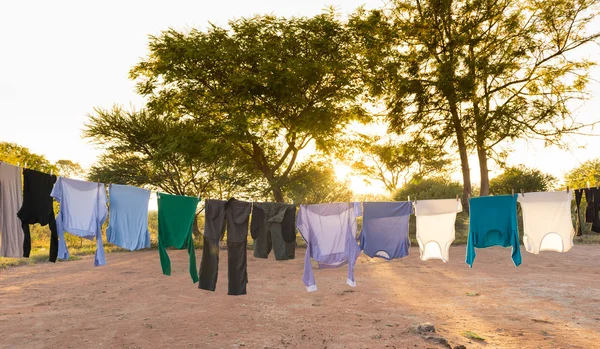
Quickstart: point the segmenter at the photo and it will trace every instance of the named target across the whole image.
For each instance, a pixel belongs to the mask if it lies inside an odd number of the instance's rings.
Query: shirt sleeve
[[[62,219],[64,208],[61,206],[63,205],[62,198],[63,192],[62,188],[63,184],[63,178],[59,176],[56,181],[51,192],[50,196],[52,197],[60,204],[59,211],[56,217],[56,225],[58,240],[58,254],[57,258],[63,260],[68,260],[70,256],[67,245],[66,244],[63,223],[63,217]]]
[[[474,245],[474,233],[470,228],[467,242],[466,253],[466,263],[472,268],[473,263],[476,256]]]
[[[316,282],[314,278],[314,272],[312,268],[311,261],[312,251],[311,242],[309,236],[309,231],[308,226],[304,223],[305,207],[301,206],[299,210],[298,215],[296,221],[296,226],[300,232],[307,245],[304,263],[303,281],[306,287],[308,292],[312,292],[317,290]]]
[[[106,264],[105,253],[103,245],[102,232],[102,226],[107,216],[107,207],[106,205],[107,201],[106,192],[104,184],[100,183],[98,184],[97,201],[97,220],[96,243],[97,247],[96,249],[94,265],[97,266],[102,266]]]

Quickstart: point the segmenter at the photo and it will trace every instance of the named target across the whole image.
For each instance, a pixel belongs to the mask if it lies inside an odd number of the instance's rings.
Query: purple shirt
[[[307,249],[305,257],[303,281],[309,292],[317,290],[314,274],[311,264],[311,258],[317,261],[319,268],[336,268],[348,263],[347,283],[352,287],[356,286],[354,278],[354,266],[361,251],[356,239],[357,228],[356,216],[360,214],[360,203],[329,203],[331,204],[301,205],[297,218],[296,225],[307,244]]]

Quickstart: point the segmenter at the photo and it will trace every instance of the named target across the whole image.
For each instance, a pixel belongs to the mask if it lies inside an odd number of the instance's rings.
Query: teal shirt
[[[470,209],[470,214],[469,233],[467,245],[466,263],[472,267],[476,255],[475,248],[484,248],[495,246],[512,247],[512,259],[516,267],[522,263],[521,257],[517,218],[517,195],[501,195],[497,196],[478,197],[469,199]]]
[[[170,259],[165,248],[172,247],[178,249],[187,249],[189,256],[189,272],[194,283],[198,281],[198,273],[196,267],[196,262],[192,231],[193,223],[196,216],[196,209],[199,202],[199,198],[194,197],[171,195],[162,193],[158,193],[157,197],[158,203],[158,248],[163,274],[167,275],[171,275],[171,266]]]

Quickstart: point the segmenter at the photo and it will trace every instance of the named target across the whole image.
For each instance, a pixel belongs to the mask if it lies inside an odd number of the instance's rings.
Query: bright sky
[[[302,15],[309,16],[317,14],[330,5],[346,15],[364,3],[368,8],[382,6],[382,0],[314,0],[292,1],[271,0],[171,1],[112,0],[97,2],[56,0],[52,1],[2,1],[0,5],[0,140],[18,143],[46,156],[52,161],[69,158],[88,168],[100,153],[80,137],[83,126],[95,106],[110,107],[114,104],[142,106],[142,99],[134,93],[134,85],[127,77],[131,67],[147,54],[148,35],[156,35],[169,27],[180,29],[195,27],[205,28],[209,21],[218,25],[225,25],[229,19],[263,13],[271,13],[284,16]],[[562,151],[552,148],[544,149],[542,144],[527,145],[523,142],[514,143],[509,162],[539,168],[561,178],[565,172],[587,159],[600,156],[600,137],[580,137],[573,140],[573,151]],[[588,121],[600,119],[600,82],[594,81],[590,86],[594,98],[576,110],[578,116]],[[353,178],[353,189],[360,193],[379,190],[363,186],[362,180]],[[479,178],[476,157],[472,157],[471,163],[473,182],[478,184]],[[600,57],[600,47],[589,47],[584,54],[589,57]],[[591,76],[600,81],[600,69],[596,69]],[[454,178],[461,178],[458,172]],[[344,176],[342,168],[339,175]]]

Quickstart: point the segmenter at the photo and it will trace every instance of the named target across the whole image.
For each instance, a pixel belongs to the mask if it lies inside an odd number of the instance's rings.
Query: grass
[[[0,257],[0,269],[17,266],[30,265],[41,263],[49,263],[49,250],[44,247],[40,247],[36,248],[32,248],[29,258],[8,258]],[[95,254],[96,247],[95,242],[93,245],[85,244],[81,247],[69,247],[70,258],[66,261],[78,260],[82,256]],[[104,246],[106,252],[114,252],[125,251],[124,249],[108,244]],[[63,261],[57,259],[57,263]]]
[[[471,331],[464,331],[462,335],[467,338],[475,340],[485,341],[486,339],[482,337],[476,333]]]

